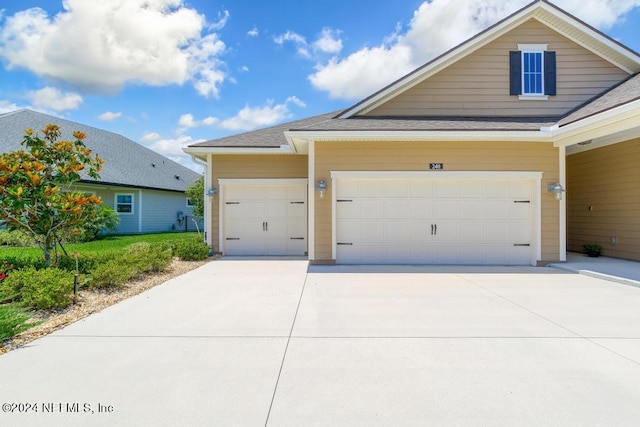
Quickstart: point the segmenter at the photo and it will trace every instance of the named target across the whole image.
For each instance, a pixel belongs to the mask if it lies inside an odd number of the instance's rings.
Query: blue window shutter
[[[545,56],[544,61],[545,71],[544,69],[545,83],[544,94],[546,95],[555,96],[557,91],[556,86],[556,52],[551,51],[547,51],[543,53]]]
[[[521,51],[510,51],[510,95],[518,95],[522,94],[522,68]]]

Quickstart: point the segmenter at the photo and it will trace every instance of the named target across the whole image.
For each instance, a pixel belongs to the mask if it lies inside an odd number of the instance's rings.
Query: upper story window
[[[116,199],[116,212],[120,214],[130,215],[134,213],[134,209],[133,194],[124,194],[120,193],[115,195]]]
[[[532,45],[518,44],[519,50],[510,52],[510,72],[511,76],[510,89],[510,95],[518,95],[520,100],[546,100],[550,96],[556,95],[556,62],[555,52],[547,51],[547,45]]]
[[[544,61],[542,52],[522,52],[522,80],[523,78],[522,91],[522,95],[544,95],[543,86],[544,77],[543,68],[543,63]]]

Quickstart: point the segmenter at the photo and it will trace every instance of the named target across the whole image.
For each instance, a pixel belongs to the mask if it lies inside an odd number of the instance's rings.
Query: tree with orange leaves
[[[51,264],[51,254],[60,236],[70,233],[80,232],[84,224],[90,223],[97,214],[102,201],[99,197],[74,190],[73,185],[80,180],[83,170],[88,177],[98,179],[104,161],[88,149],[82,140],[87,136],[80,132],[73,132],[74,141],[60,141],[61,133],[58,126],[49,124],[42,131],[42,138],[30,129],[26,130],[22,143],[24,149],[16,151],[0,154],[0,225],[5,224],[9,230],[20,229],[32,236],[42,250],[47,265]]]

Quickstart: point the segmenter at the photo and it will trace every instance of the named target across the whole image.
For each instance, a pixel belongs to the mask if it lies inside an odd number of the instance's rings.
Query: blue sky
[[[0,113],[22,108],[29,108],[121,134],[190,167],[195,167],[180,149],[189,144],[345,108],[527,4],[529,0],[396,0],[325,0],[313,3],[290,0],[23,0],[0,0]],[[555,0],[556,4],[635,50],[640,52],[640,0]]]

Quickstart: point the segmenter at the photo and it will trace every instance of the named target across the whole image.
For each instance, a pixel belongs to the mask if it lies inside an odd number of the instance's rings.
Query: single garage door
[[[305,256],[307,251],[307,192],[306,179],[304,184],[274,183],[272,179],[270,183],[236,184],[224,184],[222,207],[223,211],[222,237],[223,253],[227,255],[272,255],[276,256],[285,255]]]
[[[455,264],[478,265],[529,265],[532,258],[532,182],[527,180],[417,179],[336,179],[336,257],[339,264]]]

